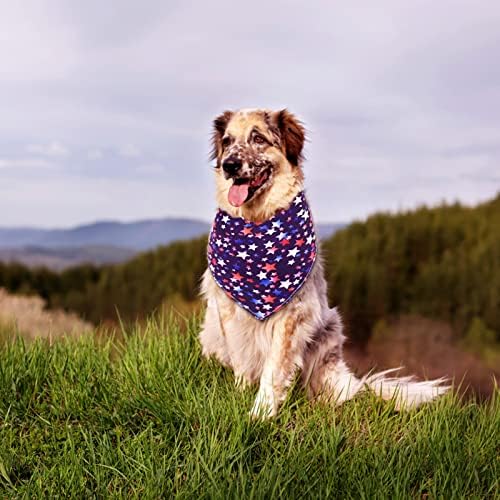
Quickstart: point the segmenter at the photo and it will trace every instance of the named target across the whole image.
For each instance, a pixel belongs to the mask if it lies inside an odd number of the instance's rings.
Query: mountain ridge
[[[188,240],[202,236],[210,231],[210,223],[206,221],[181,217],[170,217],[155,219],[145,219],[129,222],[110,220],[100,220],[65,229],[55,228],[46,229],[26,226],[8,228],[0,226],[0,262],[17,262],[32,267],[43,266],[56,270],[61,270],[76,265],[87,263],[98,265],[124,262],[141,252],[146,251],[181,240]],[[337,230],[346,225],[341,223],[323,223],[316,225],[318,235],[322,239],[329,237]]]

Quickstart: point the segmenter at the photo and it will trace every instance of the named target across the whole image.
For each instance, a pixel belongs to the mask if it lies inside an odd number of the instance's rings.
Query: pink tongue
[[[233,184],[229,190],[228,197],[229,201],[233,206],[238,207],[242,205],[245,201],[248,195],[249,185],[247,184],[243,184],[237,185]]]

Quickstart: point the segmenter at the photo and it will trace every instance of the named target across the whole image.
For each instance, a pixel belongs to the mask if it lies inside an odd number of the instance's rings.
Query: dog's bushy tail
[[[348,368],[342,360],[331,372],[325,374],[322,397],[326,397],[338,404],[350,399],[356,394],[364,390],[370,390],[385,400],[393,400],[396,410],[408,409],[430,401],[444,394],[451,388],[446,384],[447,380],[443,378],[433,380],[417,381],[411,376],[396,377],[392,375],[402,368],[395,368],[357,378]]]
[[[396,377],[390,376],[402,368],[394,368],[367,376],[362,379],[363,386],[367,387],[373,391],[379,396],[386,400],[394,400],[395,408],[399,410],[407,408],[416,407],[423,403],[431,401],[437,397],[446,393],[451,388],[446,383],[446,378],[441,378],[432,380],[416,381],[413,376]]]

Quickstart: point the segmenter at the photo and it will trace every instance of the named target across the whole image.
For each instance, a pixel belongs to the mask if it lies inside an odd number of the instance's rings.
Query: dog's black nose
[[[242,165],[242,163],[240,159],[232,157],[229,157],[224,161],[222,166],[224,171],[225,172],[229,175],[232,176],[236,174],[241,169]]]

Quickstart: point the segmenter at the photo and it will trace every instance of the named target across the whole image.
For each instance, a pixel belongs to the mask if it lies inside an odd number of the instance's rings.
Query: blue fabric
[[[278,211],[271,219],[261,223],[256,223],[237,217],[233,217],[222,210],[218,210],[211,231],[207,253],[209,267],[217,284],[238,304],[260,320],[264,320],[287,304],[305,282],[315,262],[317,253],[316,239],[312,217],[304,193],[300,192],[287,209]]]

